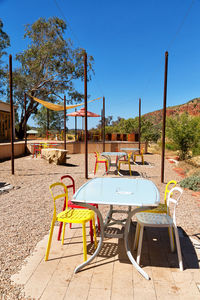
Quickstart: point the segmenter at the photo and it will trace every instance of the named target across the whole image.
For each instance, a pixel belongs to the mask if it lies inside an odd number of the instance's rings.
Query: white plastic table
[[[134,154],[134,152],[139,151],[139,148],[120,148],[121,150],[127,152],[125,153],[130,152],[132,152],[132,156],[131,157],[134,164],[135,164],[133,156]]]
[[[115,167],[115,172],[118,173],[118,161],[121,157],[126,156],[126,153],[124,152],[102,152],[101,155],[107,158],[109,163],[108,168],[107,174],[108,172],[109,174],[110,168],[111,166]],[[115,162],[111,162],[111,157],[114,156],[116,157],[116,161]]]
[[[101,249],[103,244],[104,237],[106,236],[105,230],[108,221],[104,222],[100,211],[95,207],[88,204],[91,203],[95,203],[101,205],[110,205],[111,207],[114,205],[125,206],[130,207],[135,206],[138,208],[127,210],[128,216],[125,223],[124,238],[125,246],[128,258],[138,271],[147,279],[149,279],[148,275],[136,262],[131,253],[128,241],[128,236],[131,220],[134,215],[135,214],[140,211],[143,211],[158,205],[160,201],[159,191],[156,186],[152,181],[145,179],[113,178],[103,177],[105,178],[95,178],[89,181],[79,188],[73,197],[72,201],[77,204],[90,209],[96,212],[100,222],[100,239],[97,248],[92,256],[88,258],[88,260],[80,265],[75,269],[75,273],[79,271],[89,263],[97,256]]]

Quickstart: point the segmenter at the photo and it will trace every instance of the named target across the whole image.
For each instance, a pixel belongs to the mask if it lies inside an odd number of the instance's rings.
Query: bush
[[[178,148],[174,145],[169,143],[166,143],[165,146],[167,150],[176,151],[177,149]]]
[[[192,151],[193,155],[196,156],[200,155],[200,143],[198,146],[193,148]]]
[[[68,140],[73,140],[73,136],[69,135],[67,136]]]
[[[167,121],[166,133],[169,140],[172,141],[179,151],[179,156],[180,160],[184,160],[188,158],[189,151],[193,149],[198,149],[198,146],[200,138],[200,118],[198,117],[193,118],[187,115],[188,114],[183,114],[180,116],[175,117],[177,118],[168,118]]]
[[[192,177],[188,177],[184,179],[180,182],[180,185],[181,187],[190,189],[194,191],[199,191],[200,189],[200,176],[190,176]]]

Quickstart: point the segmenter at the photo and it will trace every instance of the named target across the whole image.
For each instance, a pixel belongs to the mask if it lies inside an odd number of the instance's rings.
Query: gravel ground
[[[11,162],[7,161],[0,163],[0,185],[7,183],[11,184],[13,188],[7,192],[0,194],[0,214],[1,218],[0,229],[0,299],[19,299],[20,286],[13,286],[9,277],[18,271],[21,267],[25,258],[32,253],[37,243],[48,233],[52,216],[53,205],[49,190],[49,185],[54,182],[59,181],[61,176],[65,174],[70,174],[74,177],[76,184],[76,189],[80,187],[85,181],[84,154],[74,154],[70,155],[66,165],[60,166],[49,164],[44,160],[40,158],[32,158],[32,156],[23,157],[15,160],[15,175],[11,175]],[[200,195],[189,190],[185,190],[177,210],[177,223],[188,235],[197,237],[200,231],[200,224],[199,220],[200,212]],[[160,155],[155,154],[153,155],[149,154],[145,156],[146,165],[136,165],[132,166],[133,172],[133,178],[140,176],[150,179],[156,184],[160,191],[162,200],[164,195],[165,184],[161,184],[160,179]],[[165,165],[165,183],[173,179],[179,182],[182,178],[181,175],[174,170],[175,165],[166,160]],[[93,178],[94,160],[94,154],[89,154],[88,165],[89,178]],[[100,166],[96,176],[101,176],[104,172],[104,168]],[[106,207],[100,207],[101,211],[105,216]],[[130,174],[126,170],[124,174]]]

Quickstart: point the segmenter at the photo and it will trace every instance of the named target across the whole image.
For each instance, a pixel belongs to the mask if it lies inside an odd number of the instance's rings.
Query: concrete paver
[[[151,300],[156,299],[190,299],[195,300],[200,299],[200,291],[198,287],[200,284],[200,273],[199,268],[191,268],[194,266],[193,262],[196,256],[196,267],[199,262],[199,250],[193,249],[194,253],[190,254],[187,247],[182,249],[183,255],[187,260],[187,267],[182,273],[178,267],[178,262],[177,253],[170,254],[168,235],[167,231],[145,230],[141,261],[144,269],[152,279],[148,281],[140,275],[128,260],[120,260],[125,254],[119,253],[124,251],[121,240],[113,239],[105,239],[103,248],[98,257],[81,272],[74,274],[75,267],[83,261],[82,236],[81,226],[76,225],[71,230],[67,228],[65,242],[63,246],[57,239],[58,226],[55,227],[49,258],[49,261],[45,262],[44,258],[48,237],[46,235],[43,240],[39,242],[34,252],[26,261],[20,272],[12,276],[13,282],[17,284],[23,284],[25,297],[44,300],[49,299],[91,300],[92,299],[98,300],[145,299]],[[87,237],[88,245],[88,256],[93,251],[90,242],[90,238],[88,233]],[[181,238],[181,246],[186,244],[190,241],[189,237],[185,243],[184,234]],[[171,265],[170,255],[172,256],[176,266]],[[161,239],[162,234],[167,238]],[[190,266],[190,256],[192,261]]]

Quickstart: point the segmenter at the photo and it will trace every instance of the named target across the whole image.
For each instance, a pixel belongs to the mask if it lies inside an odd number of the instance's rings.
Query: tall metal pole
[[[84,91],[85,107],[85,178],[88,179],[88,146],[87,129],[87,54],[88,53],[84,52]]]
[[[139,152],[141,152],[141,100],[139,97],[139,130],[138,134],[139,144]]]
[[[66,150],[66,96],[64,96],[64,150]]]
[[[26,93],[24,93],[24,121],[25,123],[24,128],[24,132],[25,146],[25,155],[27,152],[27,132],[26,134],[27,130],[27,126],[26,122],[27,124],[26,117]]]
[[[105,97],[103,97],[103,121],[102,119],[103,123],[102,126],[103,124],[103,152],[105,152]]]
[[[49,110],[47,107],[47,121],[46,134],[48,140],[49,138]]]
[[[75,141],[77,141],[77,117],[75,115]],[[75,109],[75,113],[77,110],[78,109]]]
[[[165,55],[165,66],[164,83],[164,91],[163,108],[163,118],[162,135],[162,152],[161,169],[161,182],[164,183],[164,169],[165,151],[165,136],[166,118],[166,108],[167,90],[167,82],[168,64],[168,53],[166,50]]]
[[[100,125],[101,123],[100,130],[100,136],[99,134],[100,139],[98,140],[102,141],[103,144],[103,107],[101,110],[101,121]]]
[[[12,173],[14,176],[14,138],[13,117],[13,92],[12,75],[12,55],[9,55],[9,79],[10,97],[10,121],[11,139],[11,163]]]

